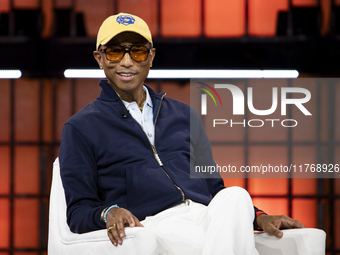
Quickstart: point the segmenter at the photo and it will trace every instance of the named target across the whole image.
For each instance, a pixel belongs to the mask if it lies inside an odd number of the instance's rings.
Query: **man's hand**
[[[272,216],[264,214],[260,214],[257,218],[257,222],[259,227],[269,234],[274,235],[279,238],[282,238],[283,234],[283,232],[279,230],[281,229],[304,228],[306,227],[301,223],[300,222],[289,217],[284,215],[278,216]]]
[[[123,239],[125,236],[125,232],[124,227],[143,227],[143,226],[135,216],[129,211],[123,208],[119,208],[115,207],[117,208],[112,208],[108,213],[106,218],[107,220],[106,227],[108,231],[108,236],[113,245],[116,246],[123,243]]]

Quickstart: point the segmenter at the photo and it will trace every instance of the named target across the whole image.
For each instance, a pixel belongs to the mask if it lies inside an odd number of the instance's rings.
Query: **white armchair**
[[[50,198],[49,230],[48,247],[48,254],[50,255],[97,254],[106,255],[104,254],[126,255],[139,254],[142,249],[144,254],[153,254],[157,255],[157,242],[149,240],[156,240],[151,232],[145,234],[145,230],[141,228],[127,228],[124,243],[132,245],[124,245],[116,247],[113,246],[107,236],[106,230],[100,230],[82,234],[76,234],[71,232],[66,221],[66,204],[64,191],[60,176],[59,163],[58,158],[54,161],[52,183]],[[264,233],[255,234],[255,245],[260,255],[325,255],[325,241],[326,235],[324,231],[317,229],[296,229],[294,230],[283,230],[284,234],[283,238],[279,239]]]
[[[52,183],[50,197],[49,227],[48,248],[48,255],[72,255],[76,254],[93,255],[97,254],[106,255],[110,254],[119,255],[130,255],[139,254],[138,252],[142,250],[147,254],[157,255],[157,244],[153,235],[150,231],[146,234],[144,228],[126,228],[126,236],[124,243],[129,245],[124,245],[116,247],[112,245],[112,244],[108,238],[106,230],[100,230],[82,234],[76,234],[71,232],[68,226],[66,218],[66,203],[64,191],[62,184],[60,174],[58,157],[53,164],[53,170]],[[145,243],[148,243],[147,247],[145,247]]]

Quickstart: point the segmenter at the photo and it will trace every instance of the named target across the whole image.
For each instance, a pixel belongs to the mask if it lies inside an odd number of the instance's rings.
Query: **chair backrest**
[[[109,241],[105,230],[94,231],[89,233],[81,234],[76,234],[71,232],[67,223],[66,209],[67,209],[64,189],[62,183],[60,175],[59,159],[57,157],[53,164],[53,170],[51,190],[50,195],[49,226],[48,249],[48,255],[60,254],[64,254],[64,246],[69,246],[75,244],[90,242],[94,242]]]
[[[71,232],[67,223],[66,209],[67,209],[64,189],[62,183],[60,175],[59,159],[57,157],[53,164],[53,171],[50,198],[49,223],[49,232],[48,247],[49,251],[48,254],[62,254],[54,252],[62,245],[59,244],[70,244],[77,243],[77,238],[79,243],[84,241],[79,234],[75,234]]]
[[[53,169],[52,182],[50,196],[49,219],[49,226],[48,249],[48,254],[61,254],[58,250],[59,245],[60,241],[59,228],[59,221],[67,225],[66,220],[66,203],[65,199],[64,190],[61,182],[59,166],[59,160],[57,157],[53,164]]]

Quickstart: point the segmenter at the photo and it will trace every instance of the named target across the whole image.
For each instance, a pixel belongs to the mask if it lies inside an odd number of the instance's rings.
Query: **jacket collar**
[[[101,79],[99,83],[99,85],[102,89],[99,97],[97,98],[100,100],[113,102],[121,100],[120,99],[116,92],[114,90],[109,84],[107,79]]]

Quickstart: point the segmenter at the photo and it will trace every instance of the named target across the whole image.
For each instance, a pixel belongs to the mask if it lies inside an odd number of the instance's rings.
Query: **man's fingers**
[[[127,216],[127,222],[130,228],[131,227],[132,228],[136,226],[135,219],[135,217],[131,215],[130,214],[128,218]]]
[[[273,224],[276,229],[280,229],[281,225],[281,221],[279,220],[275,220]]]
[[[125,236],[124,223],[123,221],[119,221],[117,224],[117,232],[119,240],[118,241],[120,245],[122,242],[122,238],[126,237]]]
[[[116,246],[118,244],[114,244],[116,243],[111,234],[112,233],[108,233],[108,236],[112,244]]]
[[[307,227],[303,224],[299,222],[298,223],[298,227],[301,228],[305,228]]]
[[[278,229],[275,233],[275,236],[279,238],[282,238],[283,234],[283,232],[279,230]]]
[[[143,227],[144,229],[144,227],[138,220],[138,224],[137,222],[136,227]]]
[[[278,237],[280,233],[280,232],[282,233],[279,228],[276,226],[275,222],[269,222],[266,226],[265,230],[264,228],[265,232],[266,232],[271,235],[274,235]]]
[[[305,227],[302,223],[298,222],[294,222],[292,221],[290,222],[286,222],[286,224],[284,224],[284,227],[288,229],[293,228],[305,228]]]
[[[283,219],[282,223],[282,227],[285,228],[289,229],[290,228],[305,228],[305,227],[302,223],[287,216],[283,216],[286,218],[284,219]]]
[[[127,210],[123,208],[114,208],[109,211],[107,219],[107,223],[108,235],[113,245],[117,246],[122,244],[123,242],[123,238],[126,236],[125,231],[125,227],[130,227],[132,228],[136,226],[140,227],[144,227],[143,226],[139,221],[132,213]]]
[[[111,225],[106,229],[108,230],[108,234],[109,238],[114,246],[117,246],[119,242],[118,233],[116,228],[116,224],[115,223]]]
[[[138,227],[144,227],[136,217],[134,217],[135,226]]]
[[[304,228],[306,227],[301,223],[300,222],[289,217],[284,215],[279,216],[259,215],[257,221],[260,227],[266,232],[271,235],[275,235],[276,237],[281,238],[283,237],[283,233],[280,229]]]
[[[305,228],[305,225],[298,221],[294,220],[292,221],[290,225],[293,227],[291,228]]]

